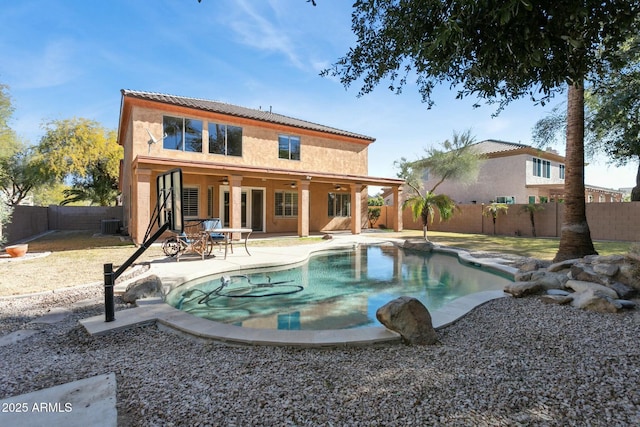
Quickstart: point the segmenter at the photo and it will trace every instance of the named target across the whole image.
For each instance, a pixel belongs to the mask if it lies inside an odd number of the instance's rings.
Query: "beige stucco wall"
[[[184,115],[139,107],[135,107],[132,112],[133,124],[133,136],[132,157],[140,155],[171,158],[181,160],[207,161],[234,165],[306,171],[321,171],[327,173],[366,175],[368,171],[368,147],[366,143],[351,142],[320,136],[316,133],[301,130],[275,126],[261,127],[257,124],[248,124],[247,121],[230,117],[223,120],[194,115]],[[164,149],[160,141],[149,148],[147,127],[158,140],[163,133],[163,115],[203,120],[203,153],[184,152],[176,150]],[[243,144],[241,157],[207,153],[208,147],[208,125],[209,121],[230,125],[243,127]],[[278,138],[281,134],[299,136],[301,140],[300,160],[287,160],[278,158]]]
[[[462,204],[477,203],[490,203],[500,196],[515,197],[517,203],[529,203],[529,196],[535,196],[537,202],[541,196],[549,198],[549,190],[544,188],[527,187],[527,185],[564,185],[564,180],[559,178],[559,163],[551,160],[551,178],[533,177],[533,156],[526,154],[517,155],[486,159],[481,162],[479,173],[476,182],[465,184],[448,180],[437,187],[436,193],[448,195],[457,202]],[[438,180],[433,177],[425,182],[425,189],[431,190]]]

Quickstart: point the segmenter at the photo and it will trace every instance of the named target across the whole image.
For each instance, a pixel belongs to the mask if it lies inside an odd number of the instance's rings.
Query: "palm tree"
[[[454,132],[452,140],[445,140],[442,144],[444,150],[436,148],[431,148],[427,150],[428,157],[413,161],[409,161],[404,158],[393,163],[400,169],[398,176],[405,179],[405,183],[414,195],[403,202],[403,208],[410,206],[415,220],[421,219],[423,226],[423,236],[428,242],[427,233],[427,226],[430,221],[432,222],[437,209],[441,220],[449,220],[457,207],[455,202],[447,195],[435,193],[436,188],[446,180],[450,180],[462,183],[476,181],[480,162],[484,157],[474,148],[474,139],[469,130],[461,133]],[[425,171],[437,180],[431,189],[423,192]]]
[[[485,206],[484,210],[483,215],[492,217],[493,225],[493,234],[496,235],[496,220],[500,212],[504,212],[506,214],[509,208],[508,204],[502,203],[492,203],[486,206]]]
[[[436,208],[440,216],[440,219],[445,221],[451,218],[457,206],[453,200],[448,196],[443,194],[436,194],[428,190],[424,195],[418,194],[406,200],[403,204],[403,208],[410,206],[413,214],[414,219],[421,219],[423,227],[423,237],[428,242],[427,233],[427,227],[428,223],[432,223],[434,219]]]
[[[535,212],[540,211],[544,209],[544,206],[540,204],[530,203],[522,206],[522,211],[529,214],[530,219],[532,227],[532,233],[533,237],[536,237],[536,233],[535,222],[534,216]]]
[[[569,85],[567,111],[567,134],[565,163],[566,167],[565,182],[565,209],[561,232],[559,249],[552,261],[557,262],[593,254],[597,254],[590,235],[590,231],[586,216],[586,207],[584,190],[584,88],[581,84]]]

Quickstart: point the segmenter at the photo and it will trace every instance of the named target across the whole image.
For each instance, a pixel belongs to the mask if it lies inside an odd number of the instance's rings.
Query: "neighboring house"
[[[156,176],[177,167],[183,170],[183,211],[186,219],[218,217],[226,227],[250,227],[256,232],[279,233],[283,232],[306,236],[315,231],[348,230],[355,234],[360,233],[367,216],[367,186],[385,186],[400,190],[402,179],[368,177],[368,148],[374,138],[297,119],[267,111],[246,108],[219,102],[154,93],[123,90],[117,142],[125,148],[120,177],[125,226],[135,242],[142,242],[156,205]],[[393,228],[402,230],[400,214]]]
[[[451,181],[444,181],[437,189],[438,193],[447,194],[459,204],[486,203],[494,202],[512,204],[543,203],[562,200],[564,196],[565,158],[552,149],[541,150],[527,145],[495,140],[487,140],[473,145],[483,157],[476,183],[462,184]],[[619,191],[590,186],[586,186],[585,197],[588,202],[621,201],[623,194]],[[428,171],[425,171],[425,188],[431,189],[437,181],[437,177],[429,177]]]
[[[585,195],[587,203],[599,203],[618,202],[622,202],[625,194],[624,190],[616,190],[588,185],[585,185]]]

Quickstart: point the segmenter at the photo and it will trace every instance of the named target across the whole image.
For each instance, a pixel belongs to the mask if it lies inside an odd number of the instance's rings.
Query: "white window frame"
[[[298,218],[298,192],[279,190],[274,192],[274,216],[278,218]],[[280,200],[277,199],[281,196]]]
[[[550,178],[551,176],[550,172],[551,162],[547,160],[534,157],[533,160],[533,176],[545,178]]]
[[[336,193],[330,192],[328,194],[328,217],[351,217],[351,199],[350,194],[346,193]],[[333,195],[333,203],[329,203],[331,199],[331,195]],[[344,212],[345,208],[347,212]]]
[[[184,186],[182,194],[182,207],[185,219],[193,219],[199,217],[199,208],[200,190],[198,186]],[[195,212],[195,215],[192,214]]]

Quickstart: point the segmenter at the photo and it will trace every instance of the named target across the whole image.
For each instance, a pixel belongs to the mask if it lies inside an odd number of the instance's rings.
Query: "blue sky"
[[[12,127],[28,142],[37,143],[42,134],[41,124],[50,120],[78,117],[93,119],[110,128],[117,128],[122,88],[215,100],[253,108],[272,108],[274,112],[374,137],[378,140],[369,147],[369,174],[378,177],[396,177],[393,160],[420,157],[426,148],[437,145],[457,131],[471,130],[477,141],[492,139],[531,144],[531,127],[551,109],[537,106],[527,99],[512,103],[496,118],[492,118],[494,106],[472,107],[475,99],[457,100],[448,87],[438,88],[435,94],[436,105],[428,111],[422,102],[412,81],[398,97],[381,84],[373,93],[357,98],[357,86],[345,90],[336,79],[319,77],[319,72],[341,57],[355,41],[351,28],[351,3],[343,0],[319,0],[317,8],[303,0],[191,0],[118,0],[100,1],[29,0],[20,2],[4,2],[0,19],[0,83],[9,85],[15,111]],[[608,167],[604,159],[594,159],[586,169],[586,183],[613,188],[634,187],[637,164],[621,168]],[[564,146],[554,147],[564,154]]]

